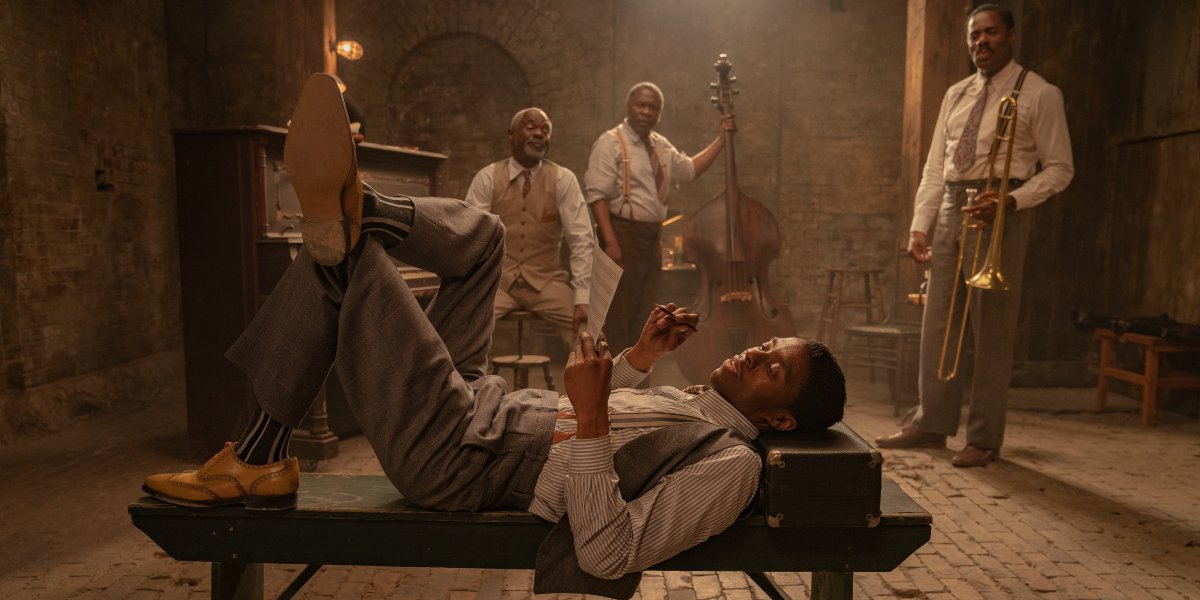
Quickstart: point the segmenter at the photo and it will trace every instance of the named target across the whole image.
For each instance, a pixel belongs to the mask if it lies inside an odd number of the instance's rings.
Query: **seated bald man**
[[[246,432],[196,471],[149,476],[144,490],[167,502],[196,507],[242,504],[255,511],[294,508],[300,478],[296,459],[288,456],[287,443],[332,367],[337,369],[350,406],[388,477],[409,502],[430,509],[466,511],[514,508],[557,522],[540,551],[534,589],[539,592],[575,592],[628,598],[636,588],[641,571],[724,530],[735,521],[756,493],[762,461],[750,442],[763,430],[819,430],[841,420],[845,398],[844,375],[823,344],[798,338],[772,339],[724,361],[703,387],[634,389],[659,358],[686,341],[699,316],[673,304],[650,313],[637,342],[614,358],[605,344],[582,333],[565,369],[566,396],[534,388],[507,393],[503,378],[483,374],[493,326],[493,305],[504,259],[504,229],[497,217],[454,199],[386,197],[364,189],[358,178],[342,100],[331,77],[317,73],[305,85],[287,139],[284,157],[302,206],[304,247],[246,330],[226,354],[250,380],[260,407]],[[440,290],[424,312],[388,258],[388,254],[441,276]]]

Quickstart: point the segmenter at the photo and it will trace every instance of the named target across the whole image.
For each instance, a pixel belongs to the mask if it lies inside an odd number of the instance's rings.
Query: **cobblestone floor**
[[[1162,412],[1157,428],[1140,428],[1134,402],[1116,396],[1113,410],[1099,414],[1090,410],[1091,389],[1016,389],[1002,461],[982,469],[959,470],[949,466],[949,457],[963,442],[955,439],[945,451],[885,451],[885,472],[934,515],[933,540],[893,572],[856,574],[855,597],[953,599],[992,598],[1200,598],[1200,421]],[[208,565],[172,561],[130,524],[125,505],[139,495],[140,480],[148,473],[195,467],[187,453],[182,388],[160,404],[91,420],[63,431],[19,441],[0,450],[0,598],[206,598],[210,590]],[[529,597],[533,576],[527,571],[326,567],[309,584],[299,598],[502,599]],[[739,572],[648,573],[638,592],[641,599],[766,598]],[[861,373],[853,373],[847,422],[866,439],[892,432],[897,425],[883,385],[866,383]],[[319,467],[327,472],[378,473],[380,469],[364,439],[344,440],[341,456]],[[808,597],[807,574],[772,574],[794,598]],[[277,594],[300,567],[269,567],[266,591]]]

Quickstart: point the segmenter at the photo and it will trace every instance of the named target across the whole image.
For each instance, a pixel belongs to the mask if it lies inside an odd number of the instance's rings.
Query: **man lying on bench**
[[[709,387],[634,389],[658,359],[687,339],[699,316],[670,304],[651,313],[637,343],[613,359],[605,343],[582,333],[565,369],[566,396],[535,388],[506,393],[504,379],[483,375],[494,323],[492,307],[504,256],[504,230],[498,218],[455,199],[388,197],[362,190],[343,103],[333,78],[317,73],[305,84],[285,145],[285,162],[302,207],[304,247],[227,357],[248,376],[260,406],[245,433],[196,471],[149,476],[144,491],[167,502],[199,508],[240,503],[253,510],[290,509],[296,505],[300,469],[287,450],[291,429],[300,423],[331,367],[336,367],[350,406],[389,479],[408,501],[424,508],[457,511],[517,508],[557,523],[538,553],[535,588],[539,592],[577,592],[627,598],[635,591],[642,571],[730,527],[755,495],[762,461],[750,442],[762,430],[818,430],[841,420],[845,398],[844,377],[825,345],[797,338],[773,339],[730,358],[710,375]],[[440,290],[423,312],[387,254],[440,276]]]

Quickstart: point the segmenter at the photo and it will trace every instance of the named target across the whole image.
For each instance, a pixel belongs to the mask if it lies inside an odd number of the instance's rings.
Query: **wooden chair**
[[[898,311],[895,306],[892,313],[882,323],[845,327],[846,345],[842,353],[840,363],[844,366],[858,366],[870,368],[870,379],[874,383],[875,369],[889,372],[889,387],[895,415],[899,414],[902,401],[907,398],[916,399],[916,392],[907,383],[911,381],[909,375],[915,372],[919,350],[921,327],[919,322],[903,321],[895,318]]]
[[[528,354],[523,353],[523,326],[524,322],[538,319],[537,315],[530,311],[516,309],[498,320],[515,322],[517,330],[517,354],[501,355],[492,358],[490,373],[497,374],[500,368],[511,368],[513,372],[513,381],[514,389],[524,389],[529,387],[529,372],[531,368],[541,368],[546,385],[549,390],[555,390],[554,381],[549,367],[550,358],[544,355]]]

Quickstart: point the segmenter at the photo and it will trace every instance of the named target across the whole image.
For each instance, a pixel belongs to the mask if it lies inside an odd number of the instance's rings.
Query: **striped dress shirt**
[[[589,439],[571,438],[553,445],[535,488],[534,499],[527,511],[552,522],[569,512],[580,566],[586,571],[602,578],[616,578],[626,573],[643,570],[705,540],[731,526],[756,493],[762,462],[756,450],[749,446],[733,446],[668,475],[645,494],[627,503],[620,495],[612,455],[626,443],[660,427],[613,427],[608,436]],[[623,389],[637,385],[646,375],[625,362],[623,354],[614,361],[608,411],[614,416],[635,413],[667,413],[728,428],[750,440],[758,435],[757,429],[713,389],[693,395],[668,386],[645,390]],[[555,424],[559,431],[574,432],[576,423],[573,419],[559,419]],[[575,413],[567,396],[559,399],[560,414]]]

